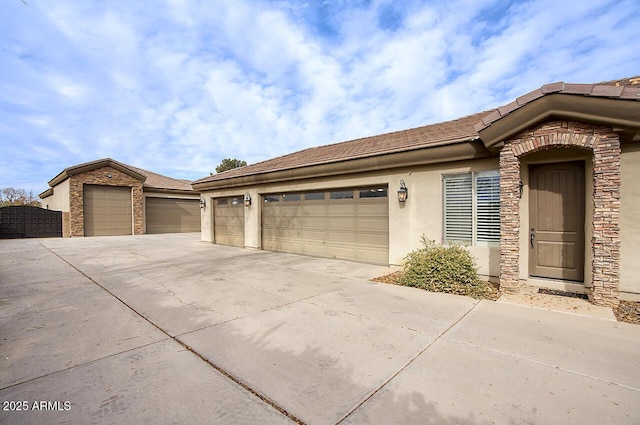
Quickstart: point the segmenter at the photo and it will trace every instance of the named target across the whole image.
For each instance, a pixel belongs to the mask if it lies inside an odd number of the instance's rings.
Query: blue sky
[[[450,120],[501,105],[546,83],[557,81],[592,83],[640,74],[640,3],[636,1],[497,1],[453,0],[447,1],[327,0],[323,1],[247,0],[221,1],[210,0],[100,1],[70,0],[3,0],[0,6],[0,188],[11,186],[40,192],[48,188],[47,182],[67,166],[106,157],[176,178],[197,179],[208,175],[227,156],[251,163],[310,147]]]

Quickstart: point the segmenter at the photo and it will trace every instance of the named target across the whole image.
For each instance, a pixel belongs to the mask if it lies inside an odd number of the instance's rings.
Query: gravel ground
[[[619,306],[613,310],[617,320],[621,322],[625,322],[635,324],[640,324],[640,302],[628,301],[620,301]]]
[[[630,301],[620,301],[619,306],[613,310],[615,316],[618,321],[634,324],[640,324],[640,302]],[[393,273],[372,279],[372,281],[389,284],[398,284],[398,280],[402,274],[401,270]],[[491,295],[486,299],[497,300],[501,294],[498,288],[498,285],[490,282],[486,282],[491,290]],[[542,293],[546,292],[540,291]]]

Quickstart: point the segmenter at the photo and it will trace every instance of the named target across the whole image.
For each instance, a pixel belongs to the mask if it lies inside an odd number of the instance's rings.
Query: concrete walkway
[[[203,244],[197,234],[31,240],[0,240],[0,424],[138,424],[143,423],[166,424],[490,424],[640,424],[640,326],[503,302],[483,301],[370,282],[370,278],[387,272],[383,267]]]

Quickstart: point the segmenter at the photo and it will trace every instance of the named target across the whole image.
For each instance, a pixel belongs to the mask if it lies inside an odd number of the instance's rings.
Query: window
[[[387,189],[385,188],[379,187],[381,188],[361,189],[360,191],[360,195],[359,193],[360,198],[368,198],[387,197]]]
[[[307,200],[323,200],[324,198],[324,192],[312,192],[308,193],[305,193],[304,195],[304,199]]]
[[[461,243],[483,245],[494,245],[500,242],[500,201],[499,170],[491,170],[478,172],[443,176],[444,194],[444,238],[446,243]]]
[[[471,174],[444,175],[444,198],[445,242],[471,242],[472,238],[472,181]]]
[[[352,199],[354,196],[352,189],[351,191],[340,191],[330,192],[330,199]]]
[[[275,195],[276,196],[270,195],[265,195],[264,197],[264,201],[265,203],[278,202],[280,201],[279,196]]]
[[[475,172],[476,206],[476,240],[479,242],[494,243],[500,243],[500,183],[499,172],[495,170],[489,171]]]
[[[294,193],[291,193],[287,194],[283,194],[283,197],[284,201],[300,201],[301,197],[300,194]]]

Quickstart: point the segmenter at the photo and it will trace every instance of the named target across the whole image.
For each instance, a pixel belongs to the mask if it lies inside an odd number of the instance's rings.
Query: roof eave
[[[40,199],[45,199],[45,198],[53,195],[53,189],[52,187],[44,191],[38,195]]]
[[[626,100],[555,93],[546,95],[510,112],[504,116],[497,119],[482,129],[477,129],[481,139],[487,149],[494,151],[499,150],[505,140],[543,121],[551,119],[566,119],[611,126],[619,131],[625,132],[635,135],[640,128],[640,103],[636,100]]]
[[[193,190],[200,192],[219,189],[298,180],[383,170],[412,166],[455,161],[486,158],[494,156],[478,139],[463,142],[424,148],[388,154],[301,167],[243,176],[220,180],[197,182],[192,183]]]
[[[143,182],[146,180],[146,176],[133,170],[130,168],[112,159],[109,158],[100,160],[74,166],[67,168],[47,183],[52,187],[53,187],[70,177],[74,175],[105,167],[111,167]]]

